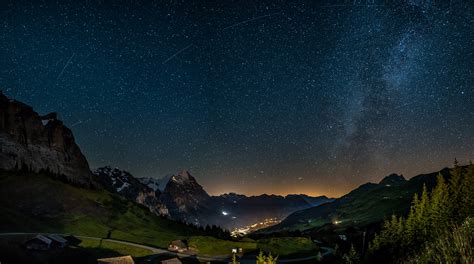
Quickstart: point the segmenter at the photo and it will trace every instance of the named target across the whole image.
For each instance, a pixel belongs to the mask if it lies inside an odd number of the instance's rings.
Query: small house
[[[55,234],[51,234],[53,235],[48,235],[48,238],[52,241],[51,243],[51,247],[54,248],[63,248],[67,246],[68,245],[68,241],[63,237],[59,235]]]
[[[83,241],[78,238],[72,235],[67,235],[69,236],[64,236],[64,237],[67,241],[68,245],[75,246],[77,246]]]
[[[188,250],[187,240],[175,240],[171,242],[168,247],[168,250],[176,252],[184,252]]]
[[[34,250],[48,250],[51,248],[52,240],[45,236],[42,235],[38,235],[30,239],[25,242],[25,246],[27,249]]]
[[[130,256],[119,256],[121,257],[117,257],[105,258],[97,259],[97,263],[100,264],[135,264],[132,257]]]
[[[177,258],[170,258],[172,259],[163,260],[162,259],[161,264],[182,264],[182,262]]]

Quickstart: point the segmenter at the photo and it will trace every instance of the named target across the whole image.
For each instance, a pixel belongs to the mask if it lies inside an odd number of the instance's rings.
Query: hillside
[[[279,224],[260,231],[262,233],[299,230],[300,231],[317,228],[330,223],[343,227],[346,226],[362,226],[381,221],[386,217],[394,213],[400,215],[407,213],[411,203],[414,193],[421,191],[424,182],[429,189],[434,186],[438,172],[433,173],[425,174],[416,176],[407,181],[403,177],[393,174],[386,177],[378,184],[372,183],[367,183],[362,185],[345,195],[329,203],[292,213]],[[440,171],[446,177],[449,173],[448,168]]]
[[[187,238],[194,235],[204,235],[201,231],[173,221],[158,217],[144,207],[105,190],[89,189],[77,187],[51,178],[43,174],[0,171],[0,209],[2,213],[0,220],[0,232],[53,232],[100,237],[107,237],[110,230],[110,237],[119,240],[124,240],[161,247],[166,247],[171,240],[182,238]]]
[[[105,190],[90,189],[74,186],[52,178],[44,174],[0,171],[0,209],[2,213],[0,220],[0,232],[4,233],[17,232],[29,232],[62,233],[105,238],[109,236],[113,239],[133,242],[157,247],[166,248],[170,241],[177,239],[187,239],[193,247],[197,248],[200,255],[223,256],[228,255],[231,249],[237,247],[243,247],[246,253],[253,254],[261,248],[272,252],[283,257],[306,255],[318,250],[317,245],[307,238],[276,238],[272,240],[253,240],[249,239],[240,241],[218,239],[210,236],[202,230],[156,216],[147,208]],[[111,252],[102,252],[98,256],[119,254]]]

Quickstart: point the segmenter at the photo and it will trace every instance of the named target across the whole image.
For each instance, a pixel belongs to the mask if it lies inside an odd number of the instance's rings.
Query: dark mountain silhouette
[[[41,117],[33,108],[21,102],[8,98],[0,91],[0,169],[11,170],[20,170],[36,172],[45,171],[62,177],[72,183],[87,186],[93,186],[94,184],[88,163],[75,141],[72,131],[64,125],[62,121],[58,120],[56,113],[51,113]]]

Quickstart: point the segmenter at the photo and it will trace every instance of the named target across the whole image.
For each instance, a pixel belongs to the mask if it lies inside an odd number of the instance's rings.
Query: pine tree
[[[459,166],[457,159],[455,159],[454,164],[454,168],[450,171],[450,175],[451,177],[449,181],[450,198],[449,200],[451,207],[450,205],[450,210],[449,214],[452,216],[454,221],[458,222],[459,220],[461,205],[461,194],[462,172],[462,167]]]
[[[418,193],[415,193],[413,198],[412,205],[410,208],[410,211],[406,221],[405,222],[405,226],[404,231],[402,237],[402,245],[407,247],[412,246],[414,240],[417,236],[418,231],[417,231],[416,210],[416,209],[419,205]]]
[[[343,262],[344,263],[349,264],[353,264],[358,262],[359,258],[359,256],[356,251],[353,245],[351,245],[350,251],[348,253],[344,254],[342,258]]]
[[[266,256],[261,250],[259,254],[256,258],[257,259],[256,264],[276,264],[278,260],[278,255],[277,257],[273,257],[270,252],[268,256]]]
[[[449,207],[450,205],[448,200],[449,198],[449,191],[448,186],[442,175],[438,173],[437,180],[437,185],[433,190],[431,195],[430,212],[430,220],[429,218],[430,227],[434,230],[440,231],[449,221]]]
[[[321,253],[320,250],[316,256],[316,261],[320,262],[320,260],[321,262],[323,258]]]
[[[398,223],[397,230],[398,241],[396,241],[400,244],[398,245],[402,245],[404,237],[405,227],[405,222],[403,218],[404,217],[399,217]]]
[[[278,259],[278,255],[277,257],[273,257],[271,253],[270,252],[266,259],[266,264],[276,264]]]
[[[258,256],[256,257],[257,259],[256,264],[265,264],[266,262],[266,258],[263,253],[263,251],[260,251]]]
[[[416,209],[416,216],[418,229],[423,237],[420,239],[422,239],[426,238],[428,233],[429,209],[430,205],[429,196],[426,185],[424,183],[422,193],[418,207]]]
[[[469,216],[474,216],[474,166],[471,160],[466,172],[463,176],[460,190],[461,194],[460,214],[461,220]]]
[[[396,245],[397,238],[396,240],[396,238],[398,234],[398,221],[396,216],[392,215],[390,219],[387,219],[384,221],[381,233],[376,235],[373,241],[371,246],[371,250],[374,250],[385,247],[392,247]]]
[[[337,243],[334,247],[333,251],[333,255],[337,255],[336,256],[340,254],[339,251],[339,247]]]
[[[399,231],[399,223],[398,219],[396,215],[392,215],[390,222],[390,226],[389,235],[388,239],[390,239],[391,243],[396,245],[400,243],[401,237]]]

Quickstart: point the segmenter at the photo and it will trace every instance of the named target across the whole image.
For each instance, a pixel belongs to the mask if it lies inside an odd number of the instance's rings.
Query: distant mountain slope
[[[57,117],[56,113],[52,113],[42,116],[35,112],[32,107],[18,101],[7,98],[0,90],[0,169],[13,170],[46,171],[62,176],[70,182],[77,184],[88,186],[94,185],[88,162],[75,142],[74,137],[70,129],[65,126]]]
[[[221,210],[221,211],[226,213],[227,226],[236,227],[240,227],[260,222],[265,219],[272,218],[282,219],[296,211],[329,202],[333,200],[324,196],[316,197],[311,197],[304,195],[289,195],[285,196],[277,195],[267,195],[249,196],[234,194],[226,194],[219,196],[214,196],[213,199]]]
[[[113,193],[116,193],[132,201],[134,201],[147,207],[154,213],[158,215],[169,216],[169,213],[167,208],[159,198],[161,193],[159,190],[155,190],[142,183],[142,182],[134,177],[129,172],[107,166],[107,167],[98,168],[94,173],[101,185],[109,191]]]
[[[350,225],[364,225],[377,222],[394,213],[398,215],[405,214],[409,209],[414,193],[421,191],[423,184],[426,184],[428,188],[432,188],[435,184],[438,172],[428,174],[424,174],[416,176],[407,181],[401,176],[394,174],[385,177],[379,184],[369,183],[364,184],[338,199],[329,203],[292,213],[279,224],[259,232],[277,232],[287,230],[299,230],[301,231],[320,227],[326,224],[331,223],[343,226]],[[445,176],[449,175],[449,169],[444,169],[439,171]]]
[[[166,247],[170,241],[177,239],[185,239],[195,235],[203,235],[202,231],[177,222],[158,217],[152,213],[145,207],[120,197],[105,190],[89,189],[74,186],[51,178],[43,174],[0,171],[0,209],[2,213],[0,220],[0,232],[53,232],[100,237],[107,237],[110,231],[111,238],[130,241],[162,247]]]

